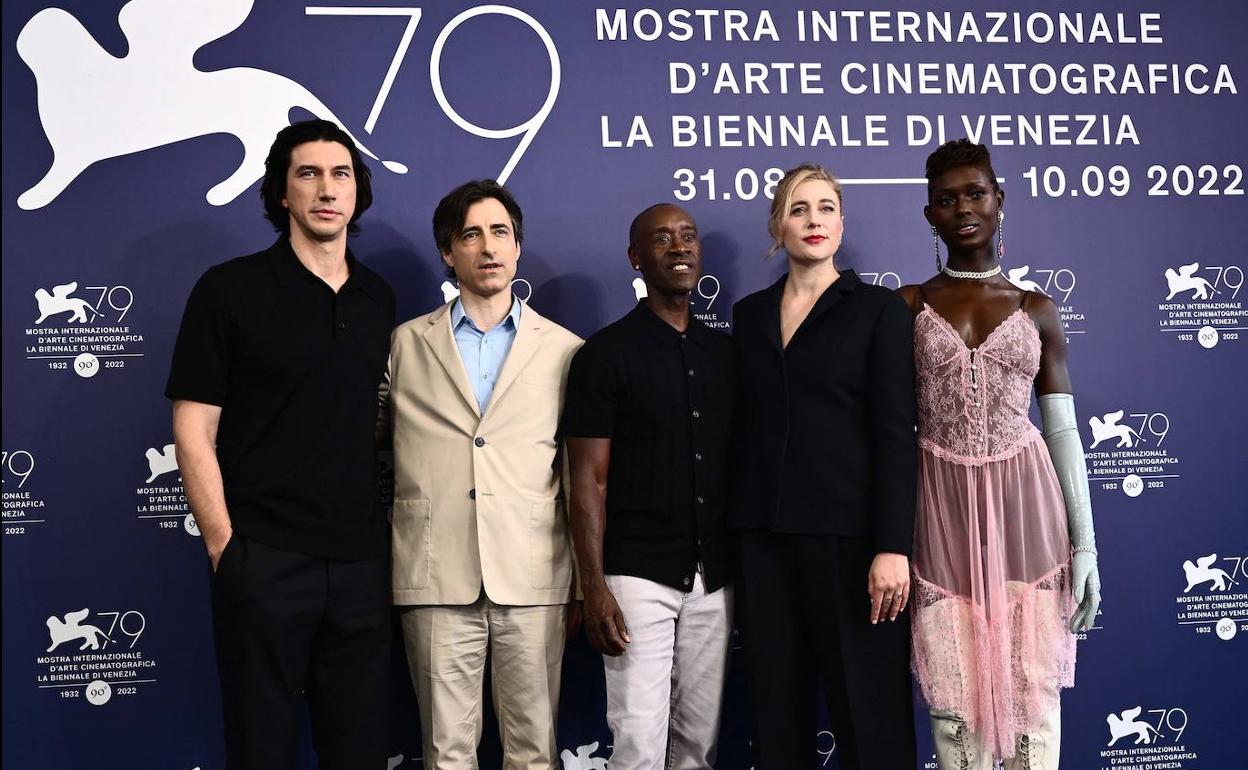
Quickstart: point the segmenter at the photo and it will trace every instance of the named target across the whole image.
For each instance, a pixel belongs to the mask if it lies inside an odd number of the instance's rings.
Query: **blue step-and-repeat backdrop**
[[[338,120],[371,152],[376,199],[352,248],[396,287],[402,320],[433,308],[456,291],[444,279],[429,227],[435,201],[466,178],[498,177],[514,191],[527,213],[516,295],[584,337],[627,311],[639,293],[625,254],[628,221],[649,203],[677,200],[699,221],[707,266],[693,302],[699,318],[728,330],[733,301],[775,280],[784,260],[765,261],[767,203],[782,169],[810,159],[832,167],[845,183],[846,238],[838,262],[889,288],[933,274],[932,238],[923,218],[923,159],[940,141],[966,136],[989,145],[1006,191],[1005,266],[1013,282],[1046,293],[1061,307],[1093,491],[1105,588],[1101,616],[1079,643],[1077,686],[1064,696],[1062,766],[1074,770],[1237,770],[1248,767],[1248,528],[1247,524],[1248,208],[1245,192],[1248,4],[1235,0],[990,3],[744,1],[682,6],[536,1],[507,5],[262,0],[14,0],[3,4],[3,758],[4,768],[222,768],[224,760],[208,606],[208,566],[172,455],[169,407],[162,394],[174,336],[189,288],[206,267],[271,243],[256,188],[273,134],[290,120],[315,115]],[[600,661],[580,639],[569,647],[559,728],[562,770],[602,769],[610,752]],[[396,652],[392,768],[422,767],[414,699]],[[733,669],[719,767],[750,767],[739,671]],[[836,767],[835,735],[822,731],[813,764]],[[935,767],[922,710],[916,711],[923,769]],[[498,766],[497,740],[487,728],[484,766]]]

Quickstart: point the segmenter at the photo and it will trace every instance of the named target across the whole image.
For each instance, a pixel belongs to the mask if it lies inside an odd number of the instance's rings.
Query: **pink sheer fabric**
[[[1005,320],[976,349],[969,349],[955,330],[926,304],[914,321],[919,420],[920,466],[914,557],[915,580],[912,627],[915,672],[929,706],[961,715],[997,757],[1012,757],[1017,736],[1038,726],[1044,714],[1058,705],[1059,688],[1073,686],[1075,638],[1067,628],[1074,606],[1070,588],[1070,545],[1060,487],[1042,436],[1028,418],[1032,384],[1039,368],[1041,342],[1035,325],[1021,308]]]

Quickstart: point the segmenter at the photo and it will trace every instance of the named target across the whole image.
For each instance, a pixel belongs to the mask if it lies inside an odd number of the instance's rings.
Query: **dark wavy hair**
[[[945,142],[929,155],[926,161],[926,176],[929,199],[931,194],[934,180],[951,169],[963,166],[973,166],[981,169],[987,174],[995,192],[1000,190],[996,174],[992,167],[990,154],[985,145],[973,143],[966,138]]]
[[[307,142],[326,141],[339,143],[349,150],[356,186],[356,199],[355,208],[348,225],[348,234],[355,235],[359,233],[358,219],[372,204],[371,173],[350,135],[338,125],[328,120],[314,119],[294,123],[279,131],[265,161],[265,172],[260,190],[266,219],[280,232],[289,238],[290,232],[289,211],[282,203],[287,191],[286,180],[294,148]]]
[[[462,230],[469,208],[474,204],[489,197],[497,200],[508,213],[517,245],[523,243],[523,215],[520,207],[510,192],[493,179],[468,181],[459,186],[442,198],[435,209],[432,220],[433,232],[439,254],[449,254],[453,242]],[[446,273],[449,278],[456,278],[453,268],[447,267]]]

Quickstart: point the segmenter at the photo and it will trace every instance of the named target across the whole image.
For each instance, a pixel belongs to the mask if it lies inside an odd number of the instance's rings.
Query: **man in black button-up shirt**
[[[351,256],[346,235],[372,200],[368,173],[351,138],[333,122],[308,120],[282,130],[270,151],[262,191],[267,216],[282,235],[270,249],[209,268],[191,292],[177,339],[166,394],[172,401],[178,466],[211,563],[214,631],[225,715],[227,767],[237,769],[288,767],[294,763],[304,691],[309,699],[320,768],[383,768],[388,737],[389,579],[387,523],[377,495],[376,394],[385,369],[395,314],[395,297],[385,281]]]
[[[694,220],[679,207],[662,203],[639,214],[630,229],[629,258],[644,279],[648,294],[631,313],[592,336],[577,354],[571,367],[562,432],[567,439],[571,469],[571,517],[583,591],[586,627],[592,644],[605,655],[609,724],[614,736],[613,770],[667,766],[708,769],[713,766],[731,625],[730,552],[724,518],[724,489],[734,378],[731,341],[689,315],[689,298],[701,275],[700,245]]]

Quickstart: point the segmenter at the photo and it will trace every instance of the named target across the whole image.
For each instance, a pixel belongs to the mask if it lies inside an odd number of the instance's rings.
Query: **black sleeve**
[[[592,340],[581,347],[574,357],[570,366],[564,411],[562,416],[560,433],[561,437],[594,438],[610,438],[614,435],[620,397],[619,379],[603,347]]]
[[[188,400],[220,406],[225,402],[228,376],[229,354],[228,315],[217,269],[210,269],[197,282],[188,299],[174,348],[171,368],[165,392],[166,397],[172,400]]]
[[[912,550],[914,522],[917,494],[917,465],[916,404],[913,355],[913,322],[907,305],[898,295],[889,296],[877,319],[869,354],[868,386],[872,467],[871,495],[873,544],[876,552],[891,552],[909,556]]]

